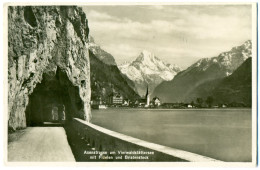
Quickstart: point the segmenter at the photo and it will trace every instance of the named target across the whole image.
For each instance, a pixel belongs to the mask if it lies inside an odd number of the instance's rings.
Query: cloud
[[[164,6],[162,5],[153,5],[152,7],[155,9],[159,10],[163,10],[164,8]]]
[[[108,52],[113,51],[113,54],[118,64],[120,64],[126,61],[132,61],[139,53],[139,49],[136,47],[128,44],[124,44],[112,43],[110,44],[105,46],[104,49],[108,51]]]
[[[160,11],[165,9],[163,5],[150,5],[148,6],[138,6],[141,8],[145,8],[151,10],[159,10]]]
[[[88,14],[88,18],[91,18],[91,20],[100,21],[115,20],[116,18],[111,16],[106,13],[100,12],[93,10],[91,10]]]
[[[229,37],[236,38],[238,34],[240,38],[247,37],[251,34],[249,30],[251,29],[250,18],[247,18],[249,22],[245,22],[240,18],[232,16],[221,17],[219,16],[213,16],[205,14],[198,14],[195,12],[196,15],[189,15],[184,16],[180,19],[176,19],[171,21],[161,20],[153,20],[147,23],[143,23],[130,20],[131,19],[113,17],[107,14],[91,10],[88,16],[90,25],[93,29],[97,30],[102,31],[101,29],[108,32],[115,32],[115,35],[126,38],[137,37],[135,36],[144,37],[145,35],[149,36],[149,33],[157,34],[161,34],[180,33],[191,36],[198,39],[220,39]],[[176,12],[182,14],[187,12],[187,10],[180,10]]]
[[[183,28],[184,28],[183,31],[188,32],[194,36],[198,39],[224,39],[228,38],[231,39],[239,37],[240,38],[245,38],[252,33],[250,32],[251,27],[250,22],[245,22],[239,18],[230,16],[223,17],[206,15],[204,14],[205,15],[200,15],[200,17],[192,16],[186,19],[188,20],[185,22],[189,24],[186,24],[179,26]]]
[[[153,22],[152,20],[150,24],[149,22],[149,24],[151,28],[152,29],[161,33],[163,33],[163,34],[172,32],[177,27],[174,24],[174,23],[168,21],[160,20],[153,20]]]
[[[111,8],[106,6],[97,8],[93,7],[87,10],[87,17],[89,21],[90,33],[95,39],[98,44],[112,54],[119,63],[125,60],[129,61],[134,59],[143,48],[155,53],[158,57],[163,58],[173,64],[178,64],[185,67],[201,57],[212,57],[223,51],[228,50],[235,45],[239,45],[246,40],[251,38],[251,11],[250,7],[236,6],[171,6],[140,6],[136,7],[130,6],[120,6]],[[182,57],[193,58],[185,62],[181,61]],[[117,8],[118,12],[114,12]]]

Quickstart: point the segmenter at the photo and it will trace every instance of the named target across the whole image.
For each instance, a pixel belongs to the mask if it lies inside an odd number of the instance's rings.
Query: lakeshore
[[[144,140],[171,147],[188,151],[220,160],[234,162],[247,162],[251,161],[251,144],[252,142],[251,137],[252,133],[251,128],[251,109],[224,108],[218,109],[145,109],[143,108],[127,109],[110,108],[105,110],[93,110],[92,113],[93,116],[92,123],[108,129]]]

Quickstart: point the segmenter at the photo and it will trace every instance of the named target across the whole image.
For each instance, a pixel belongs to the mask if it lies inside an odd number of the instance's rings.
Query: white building
[[[119,93],[114,93],[116,94],[113,93],[109,98],[109,103],[112,104],[117,104],[121,105],[123,102],[123,96]]]
[[[154,97],[152,101],[153,105],[156,106],[160,106],[161,104],[161,102],[159,98],[158,97]]]

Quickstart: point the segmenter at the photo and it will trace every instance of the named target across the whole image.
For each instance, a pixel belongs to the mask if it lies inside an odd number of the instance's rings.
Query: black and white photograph
[[[8,3],[4,5],[4,41],[5,49],[6,77],[5,81],[6,101],[4,116],[6,164],[13,165],[40,163],[53,164],[60,162],[74,164],[82,163],[87,166],[89,162],[98,165],[116,163],[120,164],[153,163],[172,165],[200,165],[219,166],[240,165],[252,167],[257,165],[257,27],[257,3],[113,3],[87,3],[31,4],[22,4]]]

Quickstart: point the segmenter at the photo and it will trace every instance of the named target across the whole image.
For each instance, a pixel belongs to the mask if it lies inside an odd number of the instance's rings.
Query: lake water
[[[251,161],[251,148],[252,138],[251,117],[252,119],[251,109],[203,109],[165,110],[129,109],[107,109],[105,110],[92,110],[92,123],[117,132],[151,142],[199,154],[220,160],[227,161]]]

